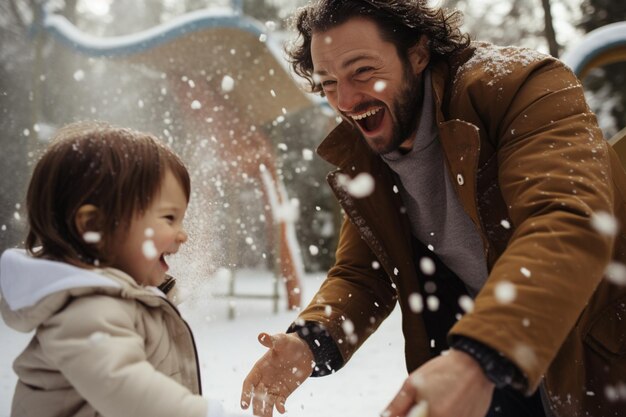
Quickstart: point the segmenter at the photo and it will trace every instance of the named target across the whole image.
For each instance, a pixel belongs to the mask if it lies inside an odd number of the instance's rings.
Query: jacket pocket
[[[621,297],[601,312],[591,325],[585,337],[585,342],[595,350],[605,355],[614,356],[622,356],[626,354],[626,297]]]

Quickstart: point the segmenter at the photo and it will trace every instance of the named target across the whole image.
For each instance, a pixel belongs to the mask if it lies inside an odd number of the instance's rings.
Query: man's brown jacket
[[[489,272],[488,280],[476,298],[473,311],[463,316],[452,328],[449,335],[464,335],[495,349],[518,366],[528,380],[528,393],[541,386],[553,414],[562,417],[588,416],[601,417],[625,415],[626,399],[618,397],[626,383],[626,286],[615,283],[626,280],[626,174],[597,125],[596,119],[585,102],[582,87],[574,74],[559,61],[525,49],[476,44],[447,61],[433,62],[431,69],[439,134],[449,172],[459,199],[481,236]],[[345,362],[400,301],[407,367],[411,372],[430,358],[429,341],[419,307],[421,273],[413,258],[411,228],[392,171],[374,154],[351,126],[344,121],[326,139],[317,150],[321,157],[338,167],[327,178],[346,214],[340,234],[335,264],[309,306],[299,315],[302,320],[319,322],[331,333]],[[372,195],[354,199],[340,184],[338,173],[353,177],[362,172],[370,173],[376,182]],[[515,298],[507,303],[496,296],[496,287],[503,282],[515,286]],[[610,215],[623,227],[612,234]]]

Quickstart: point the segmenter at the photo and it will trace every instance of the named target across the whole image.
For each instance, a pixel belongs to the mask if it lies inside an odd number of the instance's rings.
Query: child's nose
[[[188,239],[188,235],[186,231],[184,230],[180,230],[178,233],[177,237],[177,241],[181,244],[185,243]]]

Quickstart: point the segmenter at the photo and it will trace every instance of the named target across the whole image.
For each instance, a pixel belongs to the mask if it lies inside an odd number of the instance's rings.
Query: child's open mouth
[[[166,254],[161,254],[160,258],[159,259],[160,264],[166,272],[167,271],[169,270],[169,267],[165,259]]]

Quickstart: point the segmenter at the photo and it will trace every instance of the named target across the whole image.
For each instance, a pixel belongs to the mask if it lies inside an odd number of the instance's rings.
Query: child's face
[[[113,266],[125,272],[134,278],[141,285],[157,286],[162,283],[169,268],[164,258],[168,255],[177,252],[181,244],[187,240],[187,234],[184,230],[182,224],[187,206],[185,193],[174,175],[168,170],[161,185],[160,191],[146,211],[135,215],[126,234],[122,231],[119,244],[113,249],[115,258]]]

